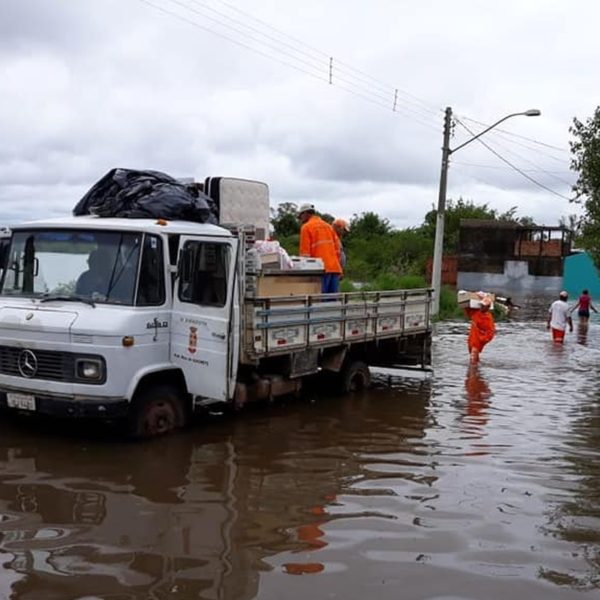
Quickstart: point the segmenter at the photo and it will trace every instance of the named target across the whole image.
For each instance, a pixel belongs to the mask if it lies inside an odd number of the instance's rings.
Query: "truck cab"
[[[238,336],[232,335],[240,308],[233,282],[239,242],[225,228],[204,224],[84,217],[27,224],[14,228],[0,291],[0,404],[21,410],[61,415],[116,417],[129,415],[131,402],[150,403],[156,428],[182,423],[191,406],[186,403],[167,401],[173,392],[186,396],[190,386],[195,396],[227,401],[238,363],[231,357]],[[158,396],[165,391],[167,400],[144,400]]]

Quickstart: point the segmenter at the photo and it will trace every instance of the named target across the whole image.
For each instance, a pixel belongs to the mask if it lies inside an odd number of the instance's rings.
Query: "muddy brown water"
[[[322,397],[315,393],[303,400],[257,409],[235,418],[214,418],[183,433],[141,445],[64,432],[52,425],[2,418],[0,428],[0,598],[31,599],[348,599],[564,599],[600,598],[600,321],[592,321],[585,336],[571,335],[564,347],[554,347],[535,310],[500,326],[497,337],[484,352],[479,370],[468,371],[464,322],[439,325],[434,340],[434,375],[379,375],[370,391],[345,397]]]

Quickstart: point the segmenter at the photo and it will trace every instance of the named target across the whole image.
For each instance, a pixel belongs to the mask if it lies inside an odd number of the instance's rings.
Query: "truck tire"
[[[130,431],[133,437],[140,439],[154,437],[167,434],[184,426],[186,422],[186,413],[180,395],[175,387],[168,385],[158,385],[142,390],[135,398],[132,405],[130,421]]]
[[[344,393],[349,393],[363,390],[369,387],[371,379],[369,368],[365,362],[360,360],[351,360],[343,366],[339,374],[339,380],[341,391]]]

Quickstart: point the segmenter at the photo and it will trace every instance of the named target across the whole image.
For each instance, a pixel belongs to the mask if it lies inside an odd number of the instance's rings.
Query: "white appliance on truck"
[[[262,272],[248,257],[256,235],[254,226],[223,226],[157,219],[106,218],[81,216],[14,225],[0,289],[0,407],[11,410],[69,417],[129,418],[134,435],[152,436],[183,426],[190,413],[214,402],[240,406],[249,401],[300,392],[304,377],[327,370],[344,391],[368,383],[368,366],[428,365],[431,336],[430,311],[431,289],[320,295],[320,273],[305,269]]]

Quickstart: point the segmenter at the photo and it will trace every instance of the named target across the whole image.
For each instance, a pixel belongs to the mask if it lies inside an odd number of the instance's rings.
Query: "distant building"
[[[528,292],[555,292],[562,288],[564,260],[571,252],[571,231],[566,227],[536,226],[525,226],[518,223],[487,220],[465,219],[460,222],[457,268],[457,287],[461,289],[485,289],[501,291]]]

